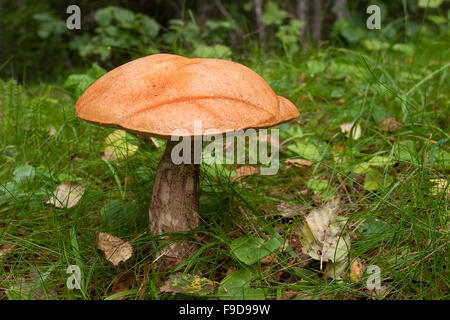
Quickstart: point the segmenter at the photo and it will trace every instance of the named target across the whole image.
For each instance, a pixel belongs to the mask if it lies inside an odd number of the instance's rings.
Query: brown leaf
[[[14,249],[15,245],[11,244],[3,244],[5,245],[0,245],[0,263],[4,257]]]
[[[299,85],[304,83],[308,80],[307,79],[306,75],[302,74],[298,76],[297,83]]]
[[[356,282],[360,281],[362,277],[364,268],[364,266],[360,259],[358,258],[352,262],[350,270],[350,277],[351,281]]]
[[[394,132],[398,131],[401,127],[401,123],[400,123],[394,118],[389,118],[382,120],[382,121],[379,126],[380,130],[387,132]]]
[[[113,280],[113,284],[111,288],[111,295],[124,291],[130,290],[132,287],[134,278],[132,274],[126,274],[121,276],[117,277]],[[125,297],[124,296],[116,298],[116,300],[121,300]]]
[[[313,163],[313,162],[308,160],[302,159],[288,159],[284,161],[284,162],[287,167],[287,168],[296,167],[308,167],[312,165]]]
[[[114,265],[117,266],[120,262],[128,260],[132,255],[133,251],[132,246],[128,243],[119,238],[106,233],[100,232],[97,236],[97,241],[96,245],[98,249],[104,253],[106,259]]]
[[[292,218],[296,216],[305,214],[306,212],[305,210],[309,208],[309,205],[296,205],[288,203],[282,203],[276,206],[276,207],[278,211],[277,213],[282,216],[286,218]]]
[[[275,254],[273,253],[260,260],[260,263],[265,264],[269,264],[273,262],[276,258]]]
[[[236,175],[237,176],[233,178],[233,181],[237,180],[241,178],[253,175],[259,174],[259,168],[254,166],[243,166],[236,169],[235,168]]]

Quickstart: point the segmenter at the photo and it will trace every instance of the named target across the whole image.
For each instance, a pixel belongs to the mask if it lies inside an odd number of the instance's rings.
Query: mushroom
[[[295,106],[287,99],[276,95],[263,78],[250,69],[242,65],[228,60],[197,58],[188,58],[170,54],[155,54],[129,62],[114,69],[103,76],[94,83],[84,92],[75,105],[77,116],[82,119],[97,124],[121,128],[146,139],[152,136],[162,138],[178,136],[177,132],[182,132],[181,136],[195,136],[194,122],[201,122],[202,132],[221,134],[247,128],[266,128],[298,117],[299,113]],[[173,164],[171,154],[178,142],[168,139],[164,153],[158,166],[150,203],[149,222],[152,233],[161,234],[191,230],[200,225],[199,213],[199,183],[200,165],[196,163]],[[179,257],[190,255],[196,246],[179,240],[166,248],[165,255]],[[195,148],[191,148],[191,157],[199,156],[194,154]]]

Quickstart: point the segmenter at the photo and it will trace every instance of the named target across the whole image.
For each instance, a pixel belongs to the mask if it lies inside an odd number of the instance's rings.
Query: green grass
[[[129,299],[157,299],[200,298],[159,292],[159,288],[171,273],[181,272],[198,275],[219,282],[233,270],[246,269],[252,273],[252,288],[264,288],[267,299],[281,299],[290,294],[297,299],[448,299],[449,187],[434,194],[431,179],[447,179],[450,167],[449,148],[449,54],[446,43],[435,40],[416,44],[416,55],[412,58],[389,49],[373,52],[348,50],[330,47],[318,51],[306,50],[291,58],[267,54],[260,58],[241,61],[262,75],[279,95],[286,96],[296,104],[301,114],[299,120],[279,126],[282,143],[280,158],[281,168],[276,176],[253,176],[234,182],[223,168],[202,168],[201,189],[201,228],[178,238],[196,242],[202,247],[194,256],[177,264],[159,257],[155,245],[159,238],[148,232],[148,207],[156,167],[163,150],[134,139],[139,148],[136,154],[110,166],[101,159],[105,138],[112,130],[83,122],[77,118],[73,109],[75,99],[58,84],[18,84],[13,80],[0,82],[0,186],[10,190],[0,193],[0,246],[14,245],[14,249],[0,260],[0,299],[12,298],[23,280],[31,283],[31,290],[21,290],[35,299],[102,299],[123,296]],[[347,217],[351,238],[350,261],[358,258],[366,265],[380,266],[384,292],[374,296],[366,288],[366,273],[360,281],[351,282],[345,272],[341,280],[325,280],[319,262],[305,257],[298,246],[299,228],[306,213],[338,194],[342,200],[341,214]],[[270,262],[246,266],[231,253],[230,244],[235,238],[249,236],[266,239],[277,235],[290,243],[293,250],[278,250]],[[132,258],[114,268],[95,248],[96,232],[110,232],[132,243],[134,251]],[[80,202],[72,209],[57,209],[45,203],[57,185],[68,178],[86,185],[86,191]],[[376,155],[393,157],[393,163],[374,168],[380,187],[375,190],[365,188],[365,175],[354,173],[354,166],[368,161]],[[284,159],[306,157],[291,148],[296,145],[312,144],[321,154],[310,168],[285,168]],[[71,291],[66,288],[66,267],[78,264],[83,272],[83,289]],[[36,174],[11,193],[15,169],[24,164],[33,166]],[[355,120],[362,126],[362,136],[357,140],[348,139],[340,131],[340,124]],[[290,220],[277,214],[277,204],[303,205],[302,213]],[[121,211],[121,219],[102,217],[102,209],[111,200]],[[402,125],[396,132],[380,131],[380,123],[387,118],[396,118]],[[119,277],[129,275],[123,292],[114,296]],[[311,181],[327,181],[325,190],[312,190]]]

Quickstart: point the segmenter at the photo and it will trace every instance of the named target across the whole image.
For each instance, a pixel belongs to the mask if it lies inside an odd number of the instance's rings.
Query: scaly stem
[[[155,234],[159,234],[192,230],[200,225],[200,220],[198,215],[199,207],[199,182],[200,164],[181,164],[177,165],[172,162],[171,155],[172,149],[178,142],[168,140],[166,148],[158,167],[153,189],[149,213],[150,230]],[[188,256],[196,249],[196,245],[185,242],[176,242],[165,249],[165,254],[172,257],[183,257]]]

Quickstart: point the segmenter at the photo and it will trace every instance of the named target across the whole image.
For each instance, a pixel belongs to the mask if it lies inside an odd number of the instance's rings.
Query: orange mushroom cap
[[[155,54],[132,61],[116,68],[104,75],[89,87],[78,100],[75,107],[78,117],[87,121],[105,125],[116,126],[136,132],[140,132],[163,137],[168,137],[181,130],[185,133],[176,135],[194,135],[194,121],[200,121],[203,133],[216,134],[242,129],[270,127],[300,116],[297,108],[286,98],[277,96],[265,80],[252,70],[238,63],[219,59],[189,58],[168,54]]]

